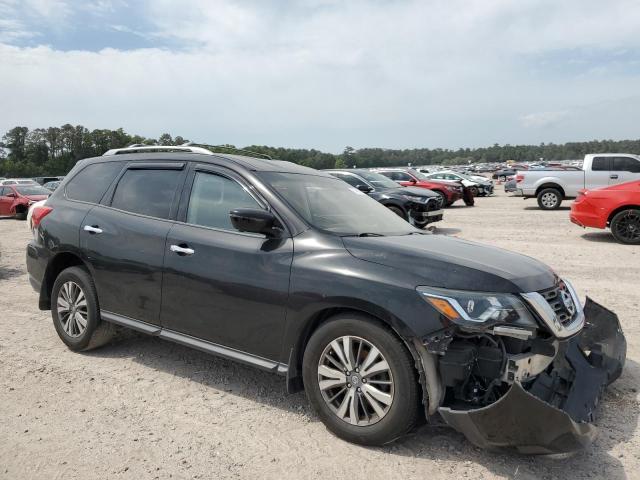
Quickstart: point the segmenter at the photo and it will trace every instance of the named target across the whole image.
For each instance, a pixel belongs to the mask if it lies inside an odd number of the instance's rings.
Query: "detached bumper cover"
[[[596,428],[591,423],[605,387],[620,376],[626,359],[626,342],[616,315],[588,298],[585,307],[586,324],[581,333],[562,343],[550,369],[524,385],[514,383],[506,394],[496,402],[486,407],[469,410],[454,410],[450,408],[440,408],[439,412],[447,423],[462,433],[474,444],[483,448],[511,447],[523,453],[548,454],[573,452],[588,446],[596,436]]]

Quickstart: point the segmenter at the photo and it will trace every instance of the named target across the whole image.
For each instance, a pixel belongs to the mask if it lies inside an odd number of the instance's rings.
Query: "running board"
[[[176,331],[166,329],[159,326],[119,315],[111,312],[102,311],[101,316],[102,320],[118,325],[126,327],[150,335],[155,336],[211,354],[229,359],[265,370],[277,373],[281,375],[286,375],[288,371],[288,366],[284,364],[248,353],[193,337]]]

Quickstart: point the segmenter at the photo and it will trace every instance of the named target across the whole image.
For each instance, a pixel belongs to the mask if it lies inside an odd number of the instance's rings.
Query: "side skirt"
[[[281,375],[286,375],[288,371],[288,366],[284,364],[245,352],[210,342],[200,339],[178,332],[110,312],[101,311],[101,319],[108,322],[136,330],[149,335],[155,336],[211,354],[269,371],[277,373]]]

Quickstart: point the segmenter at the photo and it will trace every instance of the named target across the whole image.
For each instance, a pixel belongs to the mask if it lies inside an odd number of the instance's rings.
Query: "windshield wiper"
[[[361,237],[384,237],[385,235],[377,233],[371,232],[362,232],[364,233],[355,234],[343,235],[346,237],[356,237],[354,236]]]

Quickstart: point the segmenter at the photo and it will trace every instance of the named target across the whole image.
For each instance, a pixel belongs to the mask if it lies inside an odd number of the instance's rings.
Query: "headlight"
[[[418,287],[417,291],[424,299],[449,320],[456,323],[496,324],[501,323],[517,324],[529,327],[536,326],[536,322],[522,300],[515,295],[485,292],[477,292],[461,291],[427,287]]]
[[[403,199],[404,197],[406,200],[415,202],[419,203],[423,203],[426,201],[425,197],[408,195],[403,195]]]

